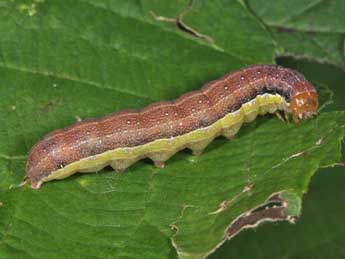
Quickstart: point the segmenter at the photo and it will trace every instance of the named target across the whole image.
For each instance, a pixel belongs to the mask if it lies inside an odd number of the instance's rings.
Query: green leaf
[[[248,64],[259,63],[272,63],[274,60],[274,44],[270,37],[269,33],[260,25],[245,7],[235,1],[220,0],[218,1],[207,1],[203,0],[197,1],[181,1],[182,4],[177,7],[175,2],[171,1],[167,4],[162,5],[160,0],[144,1],[146,5],[146,10],[170,18],[175,18],[182,14],[181,18],[184,25],[193,30],[198,36],[182,32],[184,36],[194,37],[201,44],[208,44],[227,55],[239,58]],[[176,31],[177,29],[176,25],[171,23],[157,22],[165,28]],[[191,3],[187,6],[185,2]]]
[[[328,0],[301,1],[297,0],[289,1],[248,0],[247,2],[249,7],[252,11],[271,31],[279,46],[284,48],[277,53],[280,55],[314,59],[322,62],[331,63],[345,69],[345,51],[344,47],[345,19],[343,18],[345,10],[345,2],[340,0],[326,1]]]
[[[230,142],[217,138],[201,157],[194,157],[187,151],[180,152],[169,160],[165,169],[157,169],[147,160],[138,162],[124,174],[116,174],[109,168],[95,174],[77,175],[64,180],[45,183],[39,191],[17,186],[25,174],[25,160],[30,147],[47,132],[73,123],[77,119],[99,116],[125,108],[139,108],[154,101],[174,98],[187,91],[197,89],[204,83],[250,63],[270,63],[278,49],[270,35],[245,6],[236,1],[196,1],[183,19],[184,23],[199,33],[195,35],[180,29],[174,24],[154,18],[149,12],[168,18],[177,17],[188,8],[188,1],[171,1],[167,4],[160,1],[89,1],[28,0],[26,1],[0,1],[0,200],[2,204],[0,211],[0,258],[83,258],[87,257],[118,258],[149,258],[202,257],[210,253],[227,238],[231,238],[244,228],[266,220],[292,220],[300,214],[302,196],[307,190],[310,178],[317,168],[334,165],[340,158],[340,142],[344,135],[345,112],[323,112],[316,119],[297,125],[285,124],[269,115],[243,127],[235,140]]]
[[[344,243],[345,231],[340,224],[345,215],[345,195],[343,189],[343,184],[345,180],[344,168],[320,169],[313,177],[309,190],[303,202],[303,211],[300,219],[294,225],[283,222],[272,224],[266,224],[252,231],[244,231],[239,235],[233,239],[228,241],[213,254],[208,258],[213,259],[220,259],[231,258],[235,259],[248,258],[264,259],[267,258],[278,259],[282,258],[305,259],[344,258],[345,252],[343,248]]]

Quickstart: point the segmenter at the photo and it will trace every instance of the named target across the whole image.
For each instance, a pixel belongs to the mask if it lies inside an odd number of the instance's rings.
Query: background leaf
[[[269,197],[278,192],[289,202],[287,209],[277,201],[285,218],[298,215],[302,196],[306,192],[311,176],[317,168],[333,165],[340,160],[340,141],[344,135],[345,112],[341,102],[344,91],[335,92],[334,84],[341,89],[341,81],[331,76],[325,80],[324,76],[337,70],[333,67],[315,67],[306,65],[297,68],[316,83],[325,104],[330,101],[318,118],[300,125],[286,124],[267,116],[243,127],[235,140],[230,143],[220,138],[213,142],[201,157],[192,157],[188,151],[180,152],[171,159],[164,170],[154,169],[149,161],[141,161],[130,168],[126,174],[115,174],[108,168],[96,174],[76,175],[65,180],[44,184],[40,190],[34,191],[27,187],[15,188],[24,175],[26,155],[32,145],[45,134],[51,130],[69,125],[79,118],[99,116],[125,108],[139,108],[154,101],[174,98],[187,91],[197,89],[206,82],[251,63],[272,63],[276,53],[281,53],[281,44],[267,28],[271,26],[258,7],[235,1],[195,1],[191,7],[188,1],[170,1],[164,4],[160,1],[86,1],[29,0],[25,1],[0,1],[0,20],[0,200],[2,204],[0,212],[0,256],[7,258],[78,258],[93,257],[148,258],[201,257],[209,253],[229,236],[230,224],[236,218],[259,206],[270,206]],[[156,20],[149,12],[168,18],[176,17],[191,8],[183,18],[184,23],[200,34],[209,37],[212,41],[191,34],[172,23]],[[337,34],[344,34],[333,19],[328,25]],[[221,213],[213,214],[225,200],[231,205]],[[217,256],[234,257],[233,250],[225,248]],[[304,29],[304,21],[291,21],[286,25]],[[284,59],[283,64],[293,67],[297,65]],[[338,55],[331,63],[340,64]],[[270,251],[262,250],[265,255]]]
[[[278,51],[279,55],[299,57],[300,58],[310,58],[322,62],[331,63],[345,69],[345,19],[342,18],[345,11],[345,2],[338,0],[302,0],[282,1],[248,0],[247,2],[254,15],[258,17],[269,29],[282,50]]]

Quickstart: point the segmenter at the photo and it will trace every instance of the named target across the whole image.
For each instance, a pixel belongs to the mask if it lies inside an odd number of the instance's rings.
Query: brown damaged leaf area
[[[203,256],[203,259],[207,257],[218,249],[225,241],[233,238],[243,230],[251,228],[255,228],[262,223],[266,222],[287,221],[294,224],[298,218],[296,215],[289,215],[288,209],[289,205],[288,201],[282,198],[281,195],[285,191],[280,191],[282,192],[275,193],[270,196],[265,203],[258,206],[242,214],[238,217],[227,227],[225,231],[223,240],[219,243],[211,250],[207,254]],[[219,208],[215,211],[208,214],[208,215],[212,215],[217,214],[229,208],[233,202],[239,198],[240,196],[249,192],[254,188],[254,185],[249,185],[244,188],[240,194],[236,196],[230,201],[224,201],[219,204]],[[186,258],[192,256],[184,251],[183,252],[173,238],[177,236],[179,229],[177,222],[175,222],[170,225],[170,228],[176,233],[171,240],[171,242],[177,253],[179,258]],[[189,205],[182,206],[181,214],[178,219],[182,218],[184,214],[186,209],[194,207],[195,206]]]
[[[227,229],[226,232],[226,239],[230,239],[236,235],[244,229],[248,228],[252,228],[257,227],[261,223],[268,221],[272,222],[285,220],[291,223],[295,223],[297,217],[288,215],[288,210],[287,212],[288,205],[287,201],[283,200],[277,193],[267,200],[267,203],[260,207],[248,212],[243,214],[233,221]]]
[[[186,33],[196,38],[202,39],[203,40],[210,44],[214,44],[215,43],[214,39],[207,35],[203,34],[199,32],[195,29],[188,25],[183,21],[184,16],[185,16],[190,12],[192,11],[194,1],[190,1],[187,7],[175,18],[171,18],[157,15],[152,9],[149,13],[153,18],[157,21],[165,22],[175,24],[177,28]]]

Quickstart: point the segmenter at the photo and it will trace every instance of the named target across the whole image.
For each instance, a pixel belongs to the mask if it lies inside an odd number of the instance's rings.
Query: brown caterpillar
[[[243,122],[251,122],[256,116],[281,110],[287,113],[291,113],[295,122],[312,117],[317,113],[318,105],[318,98],[316,90],[302,75],[295,71],[274,65],[254,65],[226,75],[219,79],[208,83],[199,90],[184,94],[175,101],[171,101],[154,103],[140,110],[129,110],[117,112],[99,119],[95,119],[79,122],[69,127],[53,131],[33,146],[30,152],[26,167],[26,179],[30,181],[32,188],[37,189],[44,182],[56,179],[61,179],[77,172],[95,172],[110,164],[116,171],[122,171],[138,160],[147,157],[153,160],[155,165],[159,167],[164,167],[164,162],[181,149],[188,148],[192,150],[194,154],[200,154],[207,145],[216,137],[220,135],[230,138],[236,134]]]

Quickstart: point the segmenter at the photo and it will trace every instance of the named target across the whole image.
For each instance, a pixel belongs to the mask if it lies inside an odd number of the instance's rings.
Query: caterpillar
[[[146,157],[150,158],[156,167],[164,167],[164,162],[181,149],[190,148],[194,155],[199,155],[214,138],[221,135],[229,139],[237,133],[243,123],[251,122],[259,115],[281,111],[292,115],[293,120],[297,123],[302,120],[310,118],[317,114],[318,104],[318,95],[312,84],[305,79],[303,75],[293,70],[274,65],[253,65],[248,67],[225,75],[219,79],[205,84],[200,90],[187,93],[175,100],[153,103],[140,110],[127,110],[116,112],[99,119],[92,119],[79,122],[66,128],[56,130],[47,135],[33,146],[29,154],[26,166],[26,181],[30,181],[32,189],[39,189],[42,183],[55,179],[61,179],[78,172],[84,173],[97,171],[109,165],[120,173],[137,161]]]

